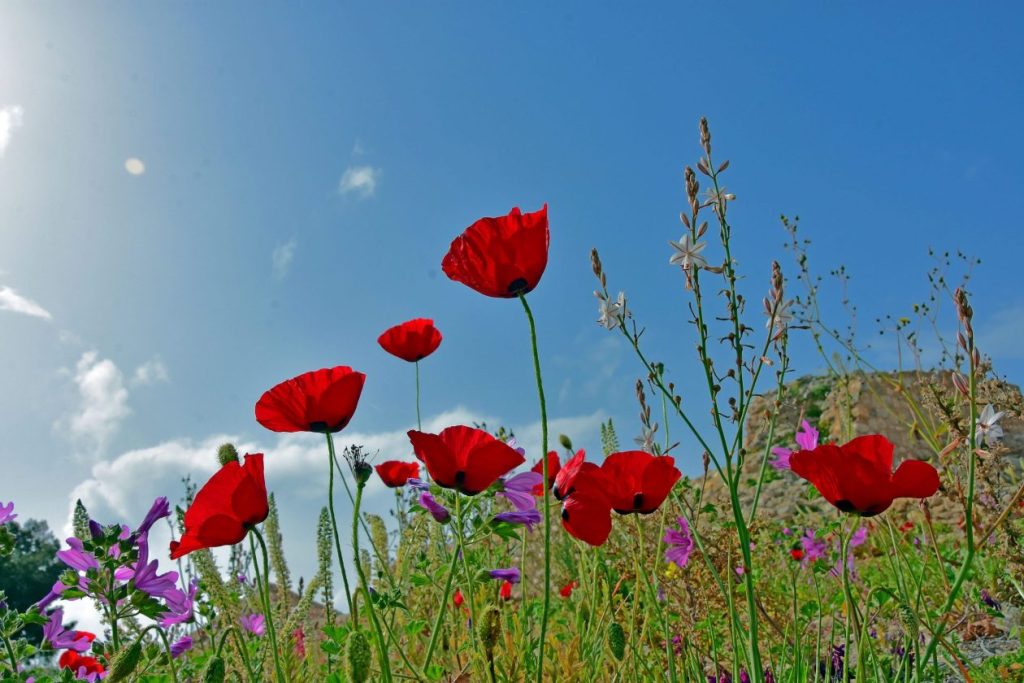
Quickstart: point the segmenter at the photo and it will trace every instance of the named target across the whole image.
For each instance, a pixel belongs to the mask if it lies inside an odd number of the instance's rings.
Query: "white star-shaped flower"
[[[789,309],[793,301],[786,301],[780,305],[773,316],[769,313],[769,318],[766,322],[766,328],[770,330],[773,335],[777,335],[782,333],[786,329],[793,319],[793,314]]]
[[[1005,415],[1004,411],[996,412],[992,405],[988,403],[982,411],[977,420],[977,430],[983,442],[988,446],[990,446],[999,441],[1003,435],[1003,429],[997,422]]]
[[[620,292],[616,301],[610,299],[600,292],[595,292],[595,296],[599,299],[599,319],[596,321],[608,330],[615,330],[629,315],[626,306],[626,302],[624,292]]]
[[[685,234],[680,238],[679,242],[669,241],[670,246],[677,252],[671,256],[669,263],[672,265],[678,265],[685,271],[689,271],[694,266],[706,267],[707,263],[703,256],[699,254],[706,246],[707,242],[691,242],[689,234]]]

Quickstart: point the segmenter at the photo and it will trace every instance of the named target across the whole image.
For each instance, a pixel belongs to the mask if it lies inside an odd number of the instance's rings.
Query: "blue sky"
[[[928,247],[964,250],[984,260],[971,283],[982,341],[1002,372],[1019,382],[1024,368],[1024,301],[1019,268],[1024,166],[1021,7],[1013,2],[977,8],[940,4],[664,3],[643,7],[587,3],[335,3],[316,7],[226,2],[211,6],[175,3],[125,5],[5,3],[0,12],[0,306],[0,458],[4,468],[0,499],[62,528],[73,495],[86,495],[98,516],[139,517],[160,491],[176,499],[184,472],[202,480],[212,469],[211,445],[224,435],[268,451],[306,448],[313,468],[320,444],[271,436],[255,424],[251,411],[262,390],[303,370],[348,363],[370,376],[351,434],[395,451],[414,420],[411,367],[386,355],[374,343],[381,330],[410,317],[432,316],[446,336],[440,351],[423,365],[425,413],[439,428],[446,419],[488,418],[534,437],[537,414],[526,327],[517,302],[488,300],[444,278],[439,264],[450,240],[477,217],[549,203],[552,235],[549,270],[533,296],[552,413],[580,444],[597,451],[596,423],[612,415],[625,443],[639,431],[633,389],[639,366],[619,341],[598,327],[588,249],[600,248],[615,291],[624,288],[651,350],[703,413],[680,272],[667,263],[684,200],[681,169],[698,158],[697,119],[711,120],[717,159],[728,158],[737,258],[751,302],[763,296],[773,257],[793,272],[778,214],[800,214],[818,273],[846,264],[866,341],[879,314],[902,315],[927,293]],[[302,454],[289,464],[278,458],[277,486],[304,501],[287,520],[304,555],[324,483]],[[822,366],[798,339],[797,375]],[[700,456],[684,444],[679,465],[693,473]],[[842,325],[837,292],[831,290],[825,313]]]

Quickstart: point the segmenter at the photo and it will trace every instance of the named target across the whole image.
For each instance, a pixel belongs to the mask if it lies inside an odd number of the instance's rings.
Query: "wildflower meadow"
[[[500,307],[509,335],[529,339],[529,356],[479,348],[485,363],[517,364],[535,382],[536,395],[508,397],[534,405],[542,427],[539,451],[502,426],[454,423],[434,432],[423,426],[431,384],[445,380],[431,371],[432,355],[446,344],[444,311],[409,320],[354,343],[381,349],[412,381],[390,392],[390,409],[411,423],[405,453],[381,453],[335,440],[357,423],[366,374],[331,355],[251,397],[253,424],[275,433],[312,433],[323,445],[317,473],[328,486],[316,531],[316,574],[296,580],[279,512],[293,505],[265,465],[283,454],[241,452],[230,442],[207,454],[216,471],[158,497],[142,519],[96,519],[80,500],[74,512],[73,534],[42,552],[28,543],[17,490],[0,489],[0,569],[26,559],[57,570],[25,605],[0,594],[0,679],[19,682],[70,681],[275,681],[554,681],[789,682],[1021,680],[1022,526],[1024,483],[1004,441],[1024,407],[1019,391],[1001,379],[975,333],[969,256],[938,255],[929,300],[915,314],[934,328],[943,352],[935,365],[921,362],[922,341],[905,318],[887,321],[888,337],[901,353],[897,368],[872,365],[854,332],[821,317],[821,288],[808,240],[795,217],[783,217],[779,234],[788,236],[791,259],[738,263],[733,252],[748,228],[734,223],[731,208],[744,189],[730,184],[730,155],[704,119],[692,127],[693,164],[681,163],[678,225],[650,269],[672,269],[682,340],[674,357],[652,357],[643,333],[667,323],[648,318],[612,268],[614,246],[597,243],[589,254],[596,324],[630,350],[641,433],[612,420],[602,422],[599,453],[576,447],[573,434],[549,430],[550,383],[544,342],[561,331],[541,326],[534,314],[565,293],[546,287],[545,275],[566,265],[551,258],[565,217],[556,204],[518,208],[451,227],[451,244],[437,243],[441,276]],[[822,375],[795,376],[790,350],[796,338],[817,348]],[[394,494],[386,516],[365,512],[364,493],[375,479]],[[102,631],[81,631],[66,614],[74,603],[89,603],[101,617]],[[870,430],[868,401],[887,406],[888,433]],[[675,378],[681,365],[696,365],[701,381],[682,386]],[[761,282],[762,300],[747,300],[737,283]],[[172,530],[170,546],[149,542],[156,525]]]

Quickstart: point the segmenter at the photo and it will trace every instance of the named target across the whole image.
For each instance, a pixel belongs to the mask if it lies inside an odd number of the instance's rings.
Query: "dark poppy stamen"
[[[633,510],[641,510],[643,507],[643,493],[635,493],[633,501]]]
[[[522,293],[526,293],[529,289],[527,280],[521,277],[514,280],[508,287],[508,292],[514,295],[518,295]]]
[[[328,431],[328,424],[324,421],[318,421],[309,423],[308,431],[319,433],[324,433]]]
[[[849,513],[852,512],[857,512],[856,508],[851,501],[844,499],[836,501],[835,505],[840,511]]]
[[[567,510],[563,506],[561,513],[561,517],[564,521],[568,521],[569,519],[569,514]]]
[[[456,488],[463,488],[465,483],[466,475],[465,471],[460,470],[455,473],[454,481]]]

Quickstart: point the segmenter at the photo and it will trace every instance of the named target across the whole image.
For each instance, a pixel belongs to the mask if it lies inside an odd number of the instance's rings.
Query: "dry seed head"
[[[707,155],[711,155],[711,135],[706,117],[701,117],[699,125],[701,145]]]
[[[601,261],[598,252],[597,248],[592,248],[591,253],[591,261],[592,269],[595,275],[599,278],[601,278],[603,270]]]

